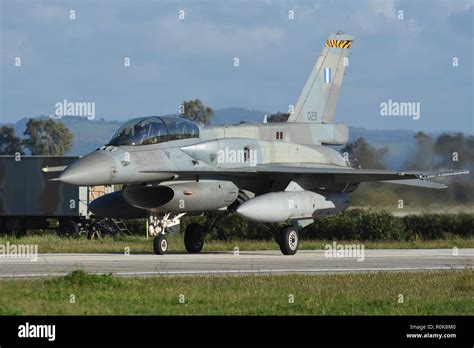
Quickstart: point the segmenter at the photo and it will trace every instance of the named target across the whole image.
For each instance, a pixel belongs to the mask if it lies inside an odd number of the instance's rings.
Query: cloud
[[[449,22],[451,26],[455,32],[460,34],[465,37],[472,40],[473,36],[474,24],[473,25],[474,17],[474,5],[473,5],[463,10],[457,11],[450,14],[449,18]]]
[[[172,52],[178,54],[184,55],[190,59],[194,57],[227,57],[230,59],[235,56],[244,55],[250,55],[262,53],[271,46],[279,44],[285,36],[285,32],[281,29],[269,26],[259,24],[242,27],[230,26],[220,23],[196,21],[179,21],[176,17],[163,19],[161,18],[155,20],[152,25],[151,33],[154,38],[154,45],[161,53]]]
[[[386,20],[391,21],[395,21],[397,12],[396,7],[396,1],[394,0],[370,0],[368,3],[368,10],[373,12],[374,14],[378,16],[379,15],[385,18]]]
[[[29,20],[35,23],[42,23],[46,24],[51,23],[66,22],[69,18],[69,10],[66,8],[53,5],[41,4],[36,4],[29,7],[30,9],[28,13]]]

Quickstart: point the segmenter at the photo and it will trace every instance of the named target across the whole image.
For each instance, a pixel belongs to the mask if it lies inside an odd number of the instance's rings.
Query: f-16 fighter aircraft
[[[62,172],[57,180],[74,185],[94,185],[123,184],[122,190],[100,197],[91,203],[90,210],[97,215],[120,218],[146,216],[151,213],[161,216],[158,233],[152,244],[155,254],[165,254],[168,246],[166,235],[182,215],[221,211],[217,216],[224,216],[235,212],[245,218],[262,223],[289,222],[275,237],[284,255],[296,254],[299,243],[299,230],[314,222],[315,218],[337,213],[349,207],[349,193],[357,189],[359,183],[379,181],[442,189],[447,186],[428,180],[436,177],[467,173],[467,171],[431,172],[361,169],[356,158],[343,155],[330,146],[348,143],[348,127],[342,123],[332,123],[350,49],[353,44],[353,36],[338,33],[330,36],[320,54],[295,106],[286,122],[202,127],[181,117],[155,116],[136,118],[124,124],[107,144],[75,161]],[[186,227],[184,238],[186,251],[193,253],[202,251],[205,236],[218,221],[220,217],[209,219],[205,225],[193,223]]]

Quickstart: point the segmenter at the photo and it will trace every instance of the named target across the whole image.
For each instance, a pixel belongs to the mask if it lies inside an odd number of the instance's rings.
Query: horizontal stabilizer
[[[410,186],[421,187],[433,189],[443,189],[447,188],[447,185],[427,180],[413,179],[410,179],[406,180],[398,180],[382,181],[380,182],[386,183],[403,185]]]

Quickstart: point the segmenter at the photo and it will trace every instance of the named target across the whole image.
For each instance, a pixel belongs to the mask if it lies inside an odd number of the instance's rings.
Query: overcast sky
[[[408,129],[434,132],[453,130],[474,133],[473,89],[473,0],[397,1],[393,0],[343,1],[241,1],[52,1],[0,0],[1,6],[1,107],[0,122],[13,122],[20,118],[55,113],[55,104],[65,99],[74,102],[95,102],[97,118],[121,120],[144,115],[177,113],[178,105],[184,100],[199,98],[214,108],[237,106],[270,112],[287,111],[289,104],[294,104],[329,34],[341,30],[356,37],[350,53],[350,65],[347,69],[335,121],[372,129]],[[384,117],[380,115],[380,104],[389,100],[420,103],[421,117],[417,120],[407,117]],[[15,57],[21,57],[21,67],[15,67]],[[240,57],[240,67],[234,67],[234,57]],[[185,11],[185,20],[178,19],[180,9]],[[131,66],[124,67],[124,57],[129,57]],[[453,57],[457,57],[460,66],[453,68]],[[287,18],[290,10],[294,11],[294,19]],[[70,10],[74,10],[76,18],[70,19]],[[401,11],[404,19],[397,19]]]

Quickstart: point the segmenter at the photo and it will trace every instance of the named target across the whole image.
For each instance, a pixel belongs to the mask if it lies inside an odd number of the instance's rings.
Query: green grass
[[[460,204],[454,205],[456,204],[445,205],[444,202],[440,203],[436,201],[428,202],[424,205],[410,205],[409,201],[404,203],[405,205],[403,209],[398,208],[398,199],[387,205],[380,204],[368,205],[359,205],[352,204],[348,210],[378,211],[385,211],[395,216],[419,215],[428,214],[450,215],[465,214],[474,214],[474,205],[470,203]]]
[[[89,240],[85,238],[76,239],[68,238],[61,238],[52,234],[47,234],[43,235],[35,235],[17,238],[10,236],[4,236],[0,237],[0,244],[5,244],[8,240],[10,243],[25,244],[37,244],[39,253],[123,253],[128,246],[131,253],[135,253],[152,252],[152,239],[148,240],[144,237],[135,236],[126,238],[106,238],[95,240]],[[347,244],[364,244],[366,249],[387,248],[392,248],[396,249],[405,248],[450,248],[454,247],[463,248],[467,248],[474,247],[474,237],[468,238],[453,237],[448,239],[442,239],[425,241],[421,240],[405,241],[380,242],[366,241],[343,241]],[[240,251],[253,250],[279,250],[275,241],[244,240],[223,241],[211,240],[206,240],[204,251],[231,251],[237,246]],[[302,240],[300,244],[300,250],[314,250],[323,249],[324,245],[332,243],[332,241],[322,240]],[[169,252],[184,252],[183,238],[182,235],[171,235],[168,237],[169,245]]]
[[[0,281],[0,314],[5,315],[191,315],[472,315],[474,311],[474,270],[449,272],[345,274],[341,275],[227,276],[173,277],[167,276],[144,278],[117,278],[110,275],[93,275],[78,271],[65,277]],[[75,303],[70,303],[71,294],[75,295]],[[404,299],[404,303],[398,303],[400,293]],[[184,295],[184,303],[179,303],[180,295]],[[294,295],[294,303],[289,303],[290,295]]]

